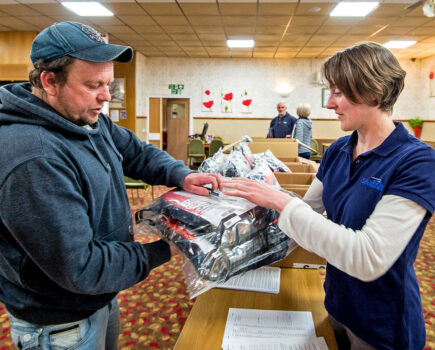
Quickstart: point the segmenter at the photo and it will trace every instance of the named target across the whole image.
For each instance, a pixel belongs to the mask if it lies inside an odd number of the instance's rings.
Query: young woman
[[[363,43],[338,52],[324,63],[322,70],[331,92],[327,107],[336,111],[342,130],[354,132],[334,142],[326,151],[316,176],[303,201],[271,188],[267,185],[245,179],[234,179],[223,184],[228,190],[223,193],[243,197],[261,206],[275,209],[281,212],[279,226],[301,246],[327,259],[328,263],[325,284],[325,303],[340,349],[423,349],[425,342],[425,328],[418,283],[413,267],[422,235],[435,207],[435,183],[432,177],[435,172],[435,151],[409,133],[401,123],[393,122],[391,117],[393,106],[404,86],[405,73],[389,49],[375,43]],[[326,210],[327,218],[321,215]]]

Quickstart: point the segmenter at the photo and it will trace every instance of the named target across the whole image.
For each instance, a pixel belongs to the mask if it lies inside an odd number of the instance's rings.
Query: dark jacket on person
[[[277,116],[273,118],[270,124],[269,131],[267,137],[270,138],[284,138],[288,135],[291,135],[295,124],[297,119],[293,116],[287,112],[283,117]]]
[[[191,171],[180,161],[176,161],[156,147],[141,141],[130,131],[116,125],[105,115],[100,114],[99,121],[90,128],[79,126],[66,119],[50,106],[31,93],[30,83],[8,84],[0,89],[0,300],[15,317],[37,324],[52,324],[76,321],[87,317],[110,302],[119,292],[145,279],[151,269],[171,259],[169,246],[161,240],[146,245],[133,241],[132,217],[123,179],[124,175],[153,184],[164,184],[168,186],[181,186],[184,178]]]

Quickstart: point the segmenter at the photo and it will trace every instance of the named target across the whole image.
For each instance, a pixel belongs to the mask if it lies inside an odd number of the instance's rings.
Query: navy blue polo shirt
[[[268,137],[277,138],[285,138],[287,134],[288,135],[291,135],[295,124],[297,119],[293,116],[291,116],[287,111],[286,114],[282,117],[278,116],[272,119],[269,130],[269,135],[271,131],[271,135]]]
[[[382,276],[372,282],[363,282],[328,264],[324,286],[325,290],[325,307],[334,318],[345,325],[359,337],[378,349],[423,349],[425,342],[425,329],[418,283],[413,266],[422,236],[435,207],[435,150],[408,133],[402,123],[395,123],[396,128],[382,144],[376,148],[360,155],[352,162],[353,148],[357,140],[357,132],[339,139],[330,146],[325,153],[317,174],[318,179],[323,183],[323,202],[329,219],[336,223],[355,230],[360,230],[374,210],[376,205],[384,195],[396,195],[412,200],[427,209],[426,215],[403,252],[390,269]]]

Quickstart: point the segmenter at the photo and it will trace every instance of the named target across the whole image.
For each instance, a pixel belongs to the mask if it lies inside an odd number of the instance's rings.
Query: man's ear
[[[59,85],[56,80],[56,76],[54,72],[44,71],[40,74],[40,78],[42,85],[43,89],[49,96],[53,96],[57,94],[57,90],[59,86]]]

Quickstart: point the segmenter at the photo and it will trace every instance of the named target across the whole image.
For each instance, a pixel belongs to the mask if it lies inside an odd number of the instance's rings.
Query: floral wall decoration
[[[201,102],[202,100],[202,106],[201,110],[204,112],[210,112],[214,111],[215,105],[215,97],[212,89],[207,88],[203,88]]]
[[[435,68],[432,68],[429,74],[430,94],[429,92],[429,96],[431,97],[435,97],[435,82],[434,75]]]
[[[243,89],[240,96],[241,106],[241,112],[244,113],[252,113],[252,98],[250,93],[247,89]]]
[[[226,113],[232,113],[232,106],[233,94],[232,92],[228,92],[225,90],[221,90],[221,112]]]

